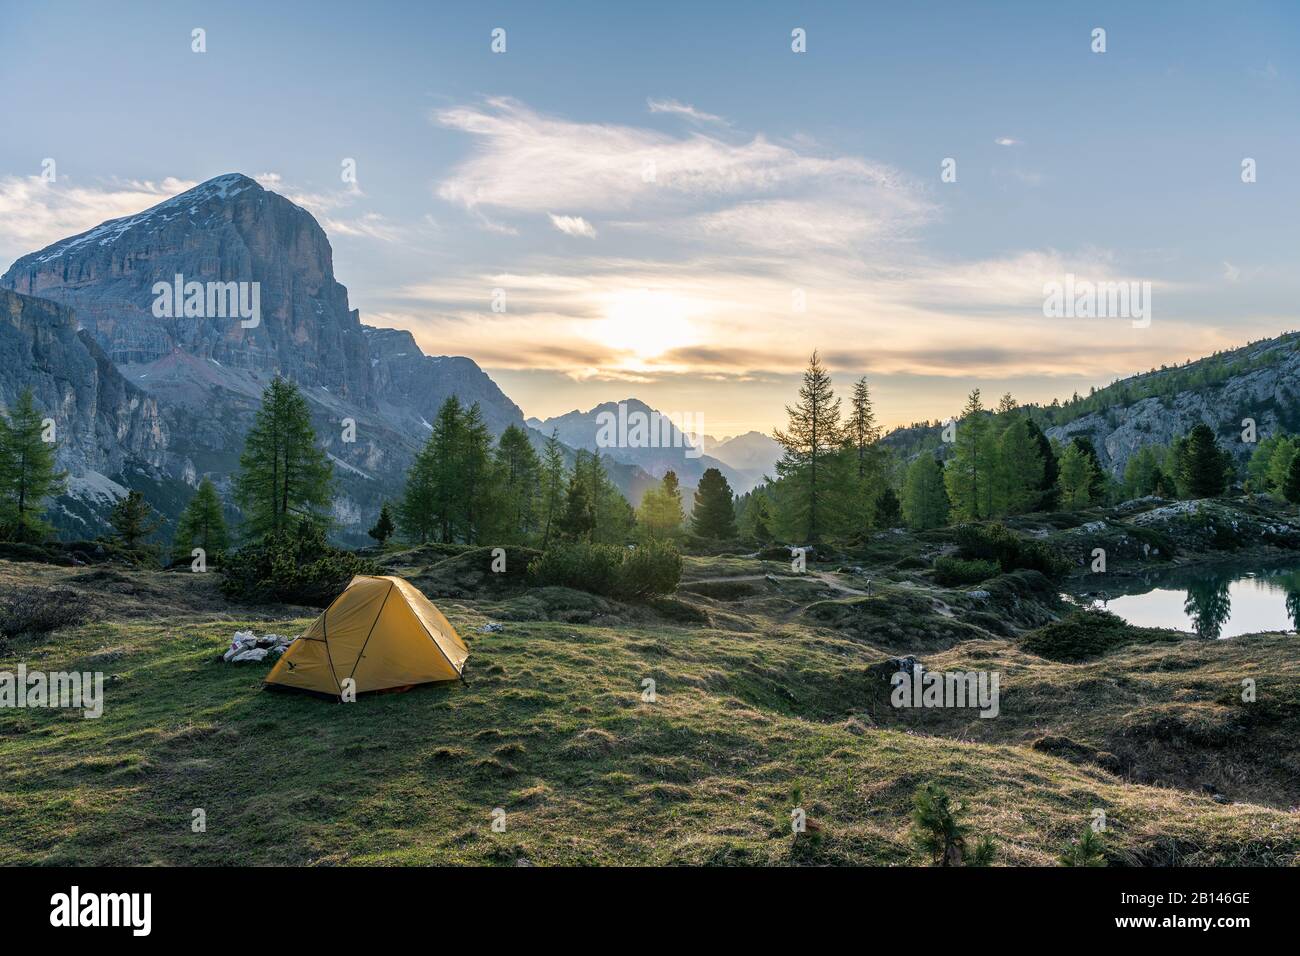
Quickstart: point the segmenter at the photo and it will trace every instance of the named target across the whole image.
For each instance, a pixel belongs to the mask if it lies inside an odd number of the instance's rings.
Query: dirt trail
[[[681,586],[688,586],[698,584],[763,581],[770,580],[778,584],[783,581],[796,581],[809,578],[816,579],[836,591],[861,596],[869,596],[871,592],[847,586],[834,579],[830,572],[810,571],[802,575],[785,575],[761,574],[737,576],[719,576],[693,579],[681,582]]]

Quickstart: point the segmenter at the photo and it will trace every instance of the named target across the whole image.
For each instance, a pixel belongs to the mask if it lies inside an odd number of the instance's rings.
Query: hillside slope
[[[1046,406],[1024,407],[1049,437],[1065,444],[1078,435],[1091,438],[1103,468],[1119,479],[1129,458],[1144,445],[1166,445],[1201,422],[1213,428],[1221,446],[1240,464],[1253,453],[1255,445],[1242,440],[1243,420],[1253,419],[1258,439],[1282,432],[1300,432],[1300,334],[1290,333],[1173,367],[1149,371],[1116,382],[1089,395]],[[883,440],[908,460],[923,450],[939,448],[941,425],[913,425],[891,431]]]

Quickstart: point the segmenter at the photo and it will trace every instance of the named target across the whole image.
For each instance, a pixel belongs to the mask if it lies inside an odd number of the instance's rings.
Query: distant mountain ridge
[[[706,453],[710,448],[706,435],[696,448],[693,438],[682,432],[677,423],[639,399],[629,398],[620,401],[606,401],[586,411],[576,410],[544,420],[530,419],[529,424],[544,435],[557,434],[559,440],[572,447],[595,451],[613,461],[638,467],[654,478],[661,478],[669,470],[673,470],[684,487],[694,488],[707,468],[716,468],[726,477],[734,492],[741,494],[753,488],[764,477],[762,468],[735,466],[719,455]],[[606,441],[610,434],[602,435],[602,426],[611,423],[617,426],[621,416],[624,421],[639,415],[657,424],[649,429],[649,441],[639,439],[631,428],[623,428],[624,435],[618,436],[615,428],[616,441]],[[752,443],[741,442],[731,448],[737,458],[756,453]]]

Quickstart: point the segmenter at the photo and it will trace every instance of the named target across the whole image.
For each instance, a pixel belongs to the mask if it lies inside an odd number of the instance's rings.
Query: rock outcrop
[[[129,465],[157,470],[163,466],[169,433],[155,399],[126,380],[86,330],[78,331],[74,311],[57,303],[0,289],[0,401],[7,410],[23,390],[31,389],[37,406],[54,420],[59,449],[58,464],[78,478],[119,474]]]

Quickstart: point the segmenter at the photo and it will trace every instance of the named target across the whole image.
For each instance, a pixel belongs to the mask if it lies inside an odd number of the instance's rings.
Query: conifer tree
[[[1011,422],[1002,432],[997,445],[997,457],[994,477],[996,484],[994,511],[1001,514],[1022,514],[1036,509],[1040,499],[1044,464],[1037,441],[1026,420],[1018,419]]]
[[[475,402],[464,412],[459,433],[460,442],[452,469],[452,492],[461,539],[468,543],[478,543],[498,511],[500,490],[492,481],[492,442],[490,433],[483,419],[479,404]]]
[[[1106,498],[1106,473],[1101,463],[1095,447],[1091,439],[1086,436],[1075,436],[1070,443],[1076,447],[1090,460],[1092,467],[1090,471],[1089,499],[1094,504],[1104,503]]]
[[[1092,489],[1095,484],[1095,465],[1092,458],[1076,444],[1072,442],[1061,455],[1059,462],[1059,474],[1058,479],[1061,506],[1071,510],[1086,507],[1093,502]]]
[[[558,517],[557,528],[560,536],[569,541],[589,540],[596,525],[595,510],[588,496],[586,483],[576,469],[570,478],[566,494],[564,510]]]
[[[557,431],[553,430],[552,435],[546,440],[541,467],[541,499],[540,503],[542,528],[541,548],[545,549],[552,539],[565,502],[566,480],[566,469]]]
[[[1225,491],[1227,482],[1227,469],[1224,455],[1218,447],[1214,433],[1206,424],[1202,423],[1195,426],[1188,435],[1180,461],[1179,481],[1186,489],[1188,496],[1192,498],[1206,498],[1219,496]]]
[[[522,543],[534,540],[540,534],[541,464],[528,436],[522,428],[512,424],[499,437],[493,457],[493,473],[492,482],[497,492],[496,511],[493,533],[506,543]]]
[[[729,540],[736,537],[737,531],[732,490],[728,482],[719,469],[710,467],[703,472],[694,497],[694,504],[691,519],[693,533],[700,537],[715,540]]]
[[[1278,442],[1269,460],[1267,475],[1267,482],[1268,490],[1281,494],[1293,460],[1300,454],[1300,440],[1295,436],[1284,436]]]
[[[110,513],[109,522],[114,530],[114,538],[129,550],[140,550],[144,540],[161,526],[162,522],[139,490],[130,490],[128,494],[115,503]]]
[[[886,487],[876,499],[874,509],[874,523],[877,528],[892,528],[897,527],[901,518],[901,506],[898,496],[891,487]]]
[[[794,537],[815,543],[830,528],[832,515],[825,514],[834,490],[832,461],[839,453],[841,441],[840,400],[834,397],[830,376],[814,351],[806,369],[796,405],[787,407],[788,428],[774,432],[774,437],[784,450],[776,468],[780,479],[779,517],[782,527]]]
[[[902,508],[904,519],[910,528],[922,530],[944,526],[948,523],[949,503],[944,478],[944,469],[932,455],[924,452],[912,463],[907,472],[902,499]]]
[[[389,503],[385,500],[382,504],[375,524],[367,532],[370,537],[383,547],[396,529]]]
[[[684,521],[679,484],[675,472],[668,469],[658,487],[647,490],[637,511],[637,526],[647,540],[661,540],[672,537],[679,532]]]
[[[332,468],[323,450],[317,446],[306,401],[294,384],[278,377],[263,391],[262,402],[245,442],[245,447],[240,459],[240,471],[235,480],[235,498],[243,512],[249,530],[254,537],[285,530],[305,518],[319,524],[326,523],[332,495]]]
[[[981,402],[980,390],[976,387],[971,393],[956,426],[953,457],[945,469],[945,480],[952,509],[956,516],[963,520],[976,520],[989,517],[992,510],[992,475],[994,460],[989,439],[989,423]]]
[[[67,474],[56,469],[57,442],[45,439],[54,437],[35,407],[32,392],[25,388],[5,416],[0,416],[0,533],[18,542],[36,542],[46,537],[54,530],[41,517],[46,499],[64,492]]]
[[[1139,498],[1155,493],[1156,484],[1161,472],[1155,450],[1149,446],[1143,446],[1132,455],[1126,464],[1124,474],[1124,487],[1125,495],[1130,498]]]
[[[768,499],[768,485],[761,485],[736,499],[737,523],[740,532],[747,537],[755,539],[762,544],[772,540],[770,507]]]
[[[189,558],[194,548],[200,548],[210,557],[219,554],[229,546],[229,536],[220,498],[214,485],[209,478],[204,478],[179,517],[173,543],[173,557],[178,560]]]
[[[845,436],[853,454],[855,475],[861,482],[871,478],[877,471],[876,453],[880,432],[876,419],[867,381],[865,375],[855,383],[850,406],[850,413],[845,430]]]
[[[1032,510],[1041,511],[1053,511],[1057,508],[1059,490],[1058,485],[1058,467],[1057,456],[1050,441],[1035,422],[1026,417],[1026,426],[1037,443],[1040,457],[1043,463],[1043,475],[1039,486],[1040,494],[1038,502]]]
[[[611,480],[600,455],[586,450],[579,450],[575,459],[574,476],[582,484],[591,513],[593,522],[590,532],[591,540],[598,543],[621,544],[625,543],[635,524],[635,512]]]
[[[1287,476],[1282,486],[1281,490],[1287,501],[1293,504],[1300,504],[1300,454],[1292,457]]]

